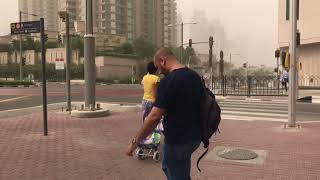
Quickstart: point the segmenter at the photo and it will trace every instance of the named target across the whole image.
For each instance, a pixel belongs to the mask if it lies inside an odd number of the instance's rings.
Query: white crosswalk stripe
[[[222,110],[222,119],[234,120],[255,121],[261,120],[264,121],[273,121],[286,122],[288,119],[288,103],[284,101],[275,102],[271,101],[262,101],[240,100],[236,100],[226,99],[224,100],[219,102],[219,104]]]
[[[320,101],[320,96],[312,96],[312,103],[318,103],[319,105]]]

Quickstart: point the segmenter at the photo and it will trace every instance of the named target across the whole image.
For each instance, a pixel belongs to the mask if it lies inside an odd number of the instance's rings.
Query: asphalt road
[[[42,87],[33,87],[31,88],[0,88],[0,112],[7,110],[18,109],[37,106],[42,106]],[[96,102],[108,102],[131,103],[140,103],[142,98],[143,92],[142,88],[138,85],[96,85]],[[320,121],[320,104],[297,103],[297,113],[308,119],[313,120]],[[65,85],[61,84],[48,84],[48,104],[66,102],[66,94]],[[84,101],[84,86],[78,85],[73,85],[71,89],[72,89],[72,101]],[[309,94],[314,92],[308,91]]]
[[[38,106],[42,105],[42,87],[33,87],[31,88],[0,88],[0,111]],[[98,85],[96,88],[96,101],[108,102],[135,103],[140,103],[142,97],[143,91],[139,85],[134,86],[130,85],[129,86],[119,85],[105,85],[107,86]],[[48,94],[47,96],[48,100],[48,104],[58,103],[66,101],[66,93],[65,86],[63,85],[49,84],[47,90],[48,88]],[[75,85],[71,88],[72,94],[71,92],[72,101],[84,101],[84,87],[79,85]]]

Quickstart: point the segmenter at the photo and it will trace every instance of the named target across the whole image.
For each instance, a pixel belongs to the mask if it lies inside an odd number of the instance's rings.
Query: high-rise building
[[[69,28],[70,26],[70,31],[73,32],[75,31],[75,26],[74,26],[76,21],[80,18],[81,10],[81,0],[58,0],[58,11],[64,11],[68,12],[69,16],[69,21],[70,23]],[[65,26],[63,25],[65,24],[60,21],[59,20],[60,24],[59,29],[60,32],[64,32]]]
[[[176,42],[176,46],[179,47],[181,46],[181,23],[183,22],[182,18],[182,14],[180,14],[182,13],[178,14],[177,18],[176,29],[176,37],[177,41]]]
[[[159,47],[161,46],[170,47],[176,47],[177,38],[176,33],[177,26],[176,25],[177,21],[176,4],[175,0],[93,0],[93,17],[94,34],[96,34],[98,43],[96,43],[101,45],[101,50],[103,47],[112,48],[108,44],[116,45],[125,41],[132,43],[136,38],[141,37],[153,43]],[[19,6],[21,11],[32,14],[36,14],[45,18],[46,30],[53,31],[58,31],[63,34],[65,31],[65,24],[60,19],[58,13],[60,11],[66,11],[69,13],[70,21],[70,32],[75,33],[84,34],[85,28],[86,6],[86,0],[19,0]],[[31,16],[24,15],[23,20],[34,20],[35,18]]]
[[[156,4],[156,0],[136,0],[135,19],[135,27],[136,31],[135,36],[137,38],[141,37],[155,44],[156,44]]]
[[[176,12],[176,4],[175,0],[97,0],[97,5],[94,10],[96,18],[95,26],[97,27],[97,32],[109,35],[125,36],[128,42],[132,43],[134,39],[141,37],[153,43],[158,46],[175,47],[177,39],[176,34],[176,26],[175,26],[177,17]],[[170,23],[174,26],[169,27]]]
[[[134,13],[135,5],[134,0],[97,0],[97,4],[94,7],[94,12],[96,19],[95,25],[98,33],[102,33],[110,35],[116,35],[123,36],[127,37],[128,41],[132,42],[134,38],[134,20],[135,18]]]
[[[177,31],[176,33],[177,25],[177,5],[175,1],[176,0],[156,0],[156,32],[157,36],[156,38],[157,46],[170,47],[176,47],[177,41]]]
[[[18,7],[19,5],[19,11],[23,12],[22,13],[22,21],[30,21],[39,20],[39,18],[43,17],[45,22],[45,30],[48,31],[58,31],[58,2],[53,0],[19,0]],[[38,16],[29,15],[34,14]]]

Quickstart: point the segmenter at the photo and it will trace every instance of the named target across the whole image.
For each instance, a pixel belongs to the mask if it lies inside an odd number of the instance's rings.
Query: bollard
[[[90,107],[90,111],[94,111],[94,105],[92,104],[90,104],[89,109]]]
[[[100,110],[101,109],[100,104],[101,103],[97,103],[97,109]]]
[[[84,109],[84,105],[82,104],[80,108],[81,111],[85,110]]]

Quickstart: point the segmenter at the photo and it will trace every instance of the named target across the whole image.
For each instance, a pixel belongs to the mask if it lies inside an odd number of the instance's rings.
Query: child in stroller
[[[155,129],[152,134],[142,141],[139,145],[135,152],[136,157],[138,160],[142,160],[148,157],[152,157],[154,161],[158,162],[159,160],[160,162],[160,155],[159,150],[161,135],[162,128],[162,124],[160,122],[159,124]]]

